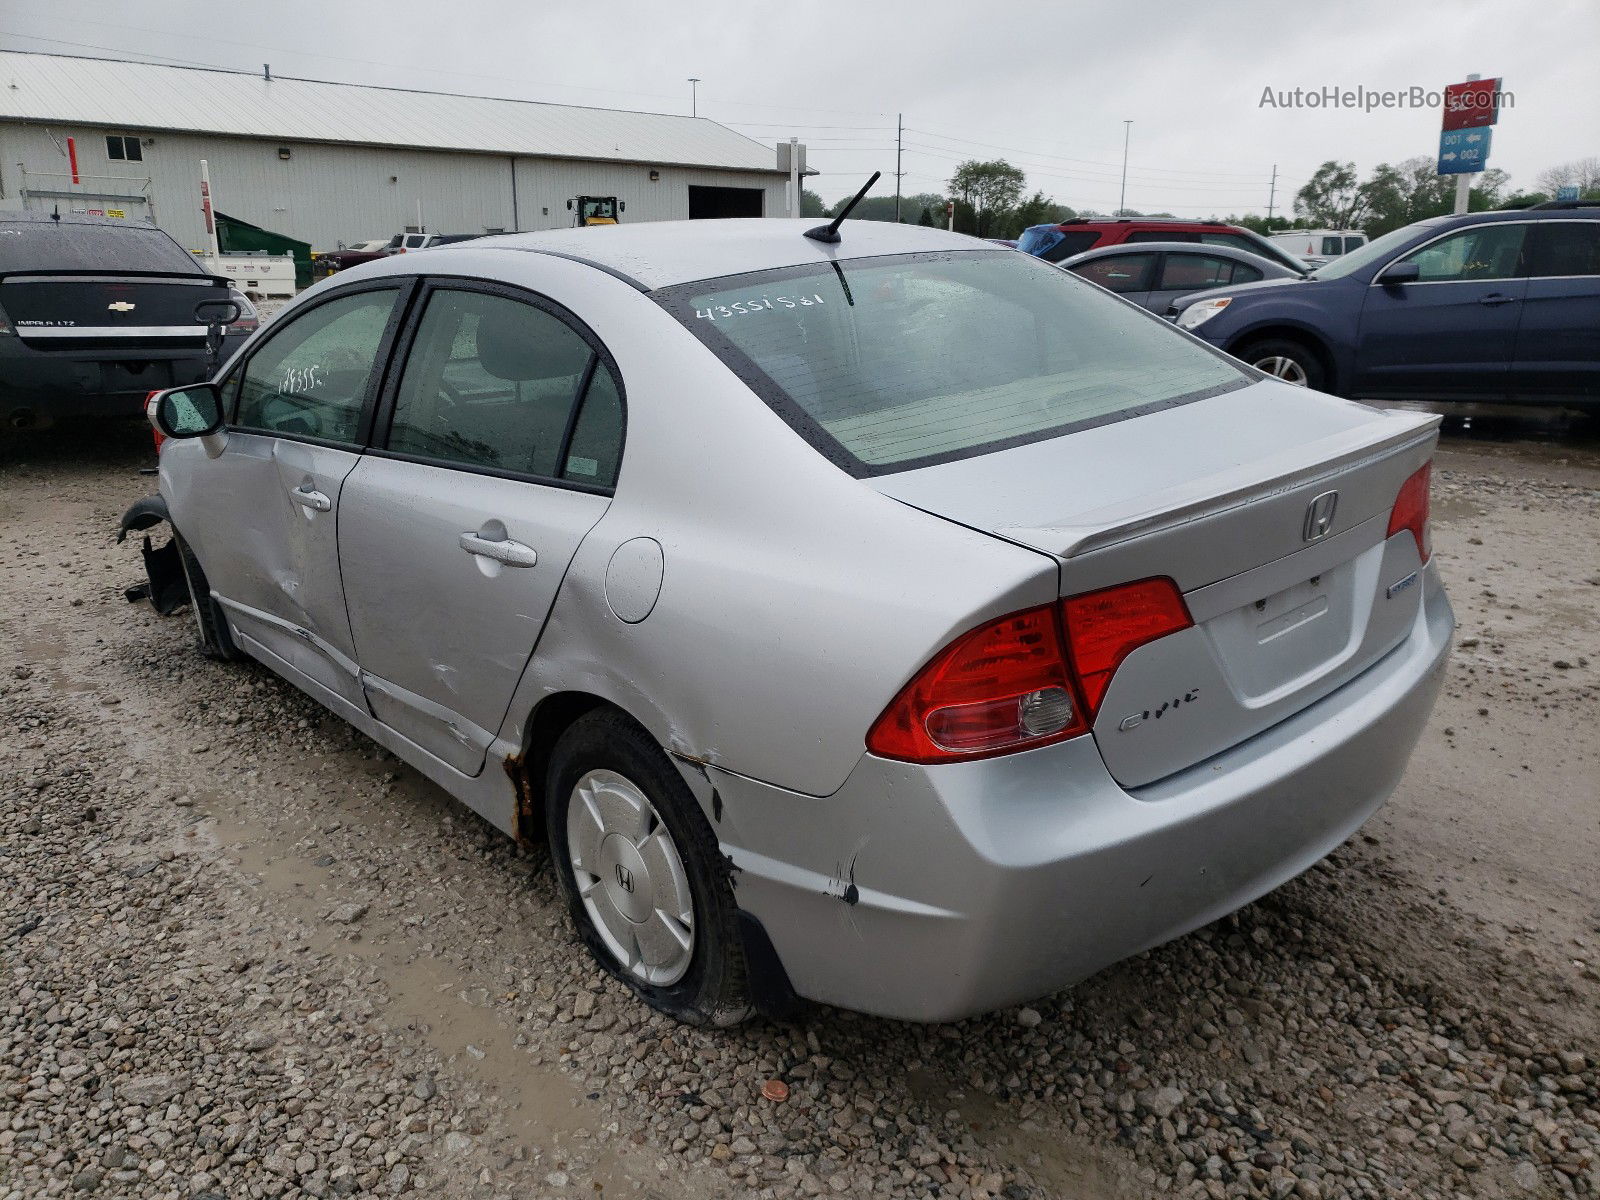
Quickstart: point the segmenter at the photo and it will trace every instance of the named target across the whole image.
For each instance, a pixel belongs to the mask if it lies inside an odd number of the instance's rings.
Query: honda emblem
[[[1318,541],[1327,535],[1332,526],[1337,507],[1339,494],[1336,490],[1323,493],[1313,499],[1307,509],[1303,529],[1303,540],[1307,542]]]
[[[633,873],[620,863],[616,867],[617,884],[625,892],[632,894],[635,888]]]

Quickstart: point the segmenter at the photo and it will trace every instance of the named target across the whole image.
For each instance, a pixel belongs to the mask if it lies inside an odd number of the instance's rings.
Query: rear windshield
[[[112,273],[122,271],[198,275],[204,273],[196,259],[161,229],[142,225],[116,225],[28,219],[9,221],[0,216],[0,273],[96,270]]]
[[[1057,268],[1016,252],[998,250],[882,257],[786,268],[683,285],[656,293],[655,297],[820,451],[853,475],[868,476],[964,458],[1121,420],[1246,385],[1250,379],[1226,357],[1173,330],[1171,326]]]

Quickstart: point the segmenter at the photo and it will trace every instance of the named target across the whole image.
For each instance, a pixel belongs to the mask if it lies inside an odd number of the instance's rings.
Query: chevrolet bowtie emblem
[[[132,311],[137,307],[134,303],[122,301],[111,302],[107,307],[109,311],[124,313]]]

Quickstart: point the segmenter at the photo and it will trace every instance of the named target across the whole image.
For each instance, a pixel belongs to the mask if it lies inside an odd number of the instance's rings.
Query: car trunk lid
[[[1109,769],[1127,787],[1143,786],[1219,753],[1319,699],[1377,661],[1403,639],[1418,612],[1420,555],[1410,533],[1388,534],[1389,516],[1401,485],[1431,458],[1439,418],[1420,413],[1385,412],[1264,381],[1249,388],[1060,438],[869,481],[879,490],[926,511],[1049,554],[1060,563],[1061,593],[1069,596],[1143,578],[1170,577],[1182,591],[1195,625],[1134,650],[1119,666],[1097,710],[1093,730]]]
[[[6,312],[19,338],[32,349],[67,350],[137,343],[143,345],[198,346],[204,343],[205,325],[195,319],[195,306],[202,301],[226,298],[226,283],[206,276],[95,274],[13,274],[0,281],[0,311]]]

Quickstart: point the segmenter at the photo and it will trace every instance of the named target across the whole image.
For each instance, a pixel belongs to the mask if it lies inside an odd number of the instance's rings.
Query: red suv
[[[1230,246],[1264,257],[1301,273],[1308,271],[1307,265],[1287,253],[1267,239],[1247,229],[1221,223],[1178,219],[1138,218],[1097,219],[1077,218],[1057,224],[1038,225],[1026,229],[1016,245],[1018,249],[1055,263],[1090,249],[1124,243],[1151,242],[1190,242]]]

